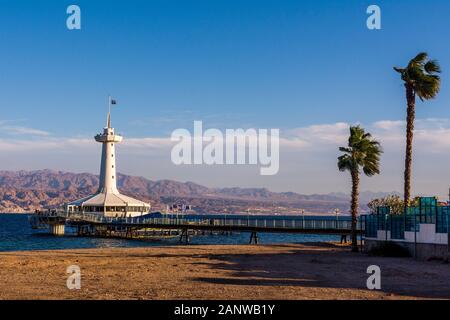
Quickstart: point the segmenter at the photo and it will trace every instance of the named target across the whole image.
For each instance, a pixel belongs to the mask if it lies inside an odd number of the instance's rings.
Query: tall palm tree
[[[370,133],[366,133],[364,129],[359,126],[352,126],[350,129],[350,134],[348,142],[348,147],[340,147],[339,150],[345,154],[338,157],[338,167],[340,171],[350,171],[352,183],[351,206],[352,221],[351,226],[352,251],[356,252],[358,251],[356,227],[357,225],[358,203],[360,174],[360,169],[362,168],[363,173],[368,176],[372,176],[380,173],[380,157],[382,150],[379,142],[373,139]]]
[[[415,109],[415,100],[416,94],[422,101],[435,98],[440,89],[440,78],[438,74],[441,70],[438,61],[434,60],[429,60],[426,52],[421,52],[409,62],[406,68],[400,68],[394,67],[394,70],[401,74],[401,78],[404,82],[406,90],[407,109],[406,146],[405,166],[404,177],[404,199],[405,209],[410,205],[411,191],[412,154],[413,133],[414,129]]]

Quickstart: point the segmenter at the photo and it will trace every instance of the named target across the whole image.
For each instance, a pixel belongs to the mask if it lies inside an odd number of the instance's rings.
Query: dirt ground
[[[348,248],[332,244],[291,244],[287,245],[214,245],[136,248],[91,249],[21,252],[0,252],[0,299],[401,299],[450,298],[450,264],[439,261],[415,261],[411,258],[384,258],[349,252]],[[369,265],[378,265],[381,269],[381,290],[367,290],[366,281],[369,276],[366,272]],[[68,275],[65,270],[71,265],[78,265],[81,270],[81,290],[68,290],[66,283]]]

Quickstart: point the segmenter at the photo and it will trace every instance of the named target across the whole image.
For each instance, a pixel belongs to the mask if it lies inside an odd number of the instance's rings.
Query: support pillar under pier
[[[50,227],[50,233],[54,235],[60,236],[64,235],[65,231],[65,224],[51,224]]]
[[[258,236],[257,232],[253,231],[254,232],[251,232],[249,244],[255,243],[253,244],[258,244]]]
[[[180,236],[180,243],[183,243],[188,244],[189,242],[189,234],[188,229],[182,229],[182,232]]]

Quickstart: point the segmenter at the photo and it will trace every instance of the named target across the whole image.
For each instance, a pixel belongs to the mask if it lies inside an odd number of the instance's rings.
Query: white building
[[[65,205],[65,209],[69,214],[73,212],[80,213],[88,213],[97,214],[110,217],[134,217],[149,213],[151,204],[120,194],[117,188],[116,161],[115,144],[122,142],[123,137],[115,133],[113,128],[111,127],[110,112],[108,112],[107,121],[107,125],[103,130],[103,132],[95,136],[95,140],[102,144],[101,164],[100,168],[99,187],[95,194],[69,203]]]

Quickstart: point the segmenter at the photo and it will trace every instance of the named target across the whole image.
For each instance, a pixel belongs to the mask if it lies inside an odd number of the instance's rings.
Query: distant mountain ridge
[[[178,201],[182,201],[193,205],[197,212],[218,212],[241,213],[251,209],[258,212],[265,212],[298,213],[302,208],[308,212],[316,212],[327,213],[338,207],[342,212],[347,212],[349,208],[349,199],[348,195],[337,193],[325,195],[304,195],[291,192],[273,192],[265,188],[242,188],[238,187],[226,188],[209,188],[193,182],[180,182],[169,180],[162,180],[154,181],[141,177],[118,174],[118,188],[123,193],[150,202],[155,210],[161,210],[168,204]],[[36,209],[55,208],[65,203],[93,193],[98,189],[98,176],[90,173],[72,173],[46,169],[33,171],[0,171],[0,212],[31,212]],[[364,198],[370,197],[369,194],[361,193]],[[379,196],[379,192],[373,194]]]
[[[370,202],[372,200],[378,198],[383,198],[387,196],[388,195],[396,195],[401,196],[401,193],[397,192],[398,191],[384,192],[363,191],[359,193],[359,200],[362,204],[366,204]],[[327,195],[332,196],[334,196],[338,198],[343,198],[351,200],[350,199],[350,195],[344,193],[334,192]]]

